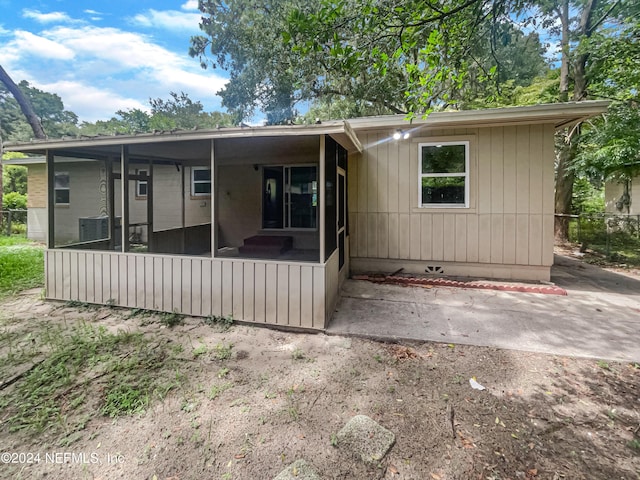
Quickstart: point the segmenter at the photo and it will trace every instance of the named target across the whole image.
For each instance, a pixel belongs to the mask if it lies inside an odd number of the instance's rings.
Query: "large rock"
[[[320,478],[310,465],[303,459],[299,459],[290,465],[277,475],[273,480],[320,480]]]
[[[393,433],[380,425],[369,417],[364,415],[357,415],[350,420],[337,434],[337,446],[342,449],[348,450],[365,462],[369,464],[376,464],[386,455],[393,445],[395,441],[395,437]]]

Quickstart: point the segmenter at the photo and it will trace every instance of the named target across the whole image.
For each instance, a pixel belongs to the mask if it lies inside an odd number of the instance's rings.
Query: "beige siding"
[[[486,266],[494,265],[495,275],[507,275],[515,278],[528,267],[535,267],[535,274],[526,273],[522,276],[539,275],[545,277],[553,260],[553,172],[554,150],[552,125],[521,125],[468,129],[414,131],[412,141],[392,140],[393,131],[370,131],[358,135],[366,149],[362,154],[351,156],[349,166],[350,218],[354,227],[351,231],[351,256],[356,259],[379,259],[441,262],[446,274],[446,265],[469,265],[469,271],[489,271]],[[418,142],[466,140],[470,141],[469,208],[418,208]],[[485,265],[484,270],[471,269],[473,265]]]
[[[219,315],[233,315],[234,320],[315,329],[324,329],[338,299],[339,278],[337,250],[325,265],[238,259],[216,259],[184,256],[176,257],[159,255],[53,249],[45,251],[46,285],[47,298],[95,303],[108,303],[126,307],[166,311],[198,316]]]

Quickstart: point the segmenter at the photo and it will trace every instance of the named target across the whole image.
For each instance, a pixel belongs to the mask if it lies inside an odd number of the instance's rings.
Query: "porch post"
[[[55,246],[55,176],[54,155],[51,150],[46,150],[46,164],[47,186],[47,248],[52,250]]]
[[[319,237],[319,262],[322,264],[325,260],[325,231],[326,217],[325,208],[326,204],[325,187],[326,178],[325,173],[325,135],[320,135],[320,145],[319,152],[320,150],[319,169]]]
[[[125,145],[121,145],[121,185],[122,203],[122,219],[121,223],[122,235],[122,252],[129,252],[129,148]]]
[[[185,252],[186,239],[185,224],[185,196],[186,192],[185,185],[185,166],[182,162],[181,175],[181,228],[181,253],[184,254]]]
[[[217,203],[216,198],[218,190],[217,181],[217,177],[215,157],[215,140],[211,138],[211,197],[210,201],[211,211],[211,226],[212,230],[211,235],[211,256],[215,258],[217,251],[218,242],[217,235],[218,228],[217,227]]]
[[[147,252],[153,252],[153,226],[154,222],[153,213],[153,160],[150,158],[149,163],[147,181]]]
[[[105,161],[107,169],[107,187],[108,191],[107,193],[109,224],[109,246],[110,250],[115,250],[116,241],[115,236],[116,229],[115,220],[115,180],[113,170],[113,165],[114,163],[113,158],[110,157]]]

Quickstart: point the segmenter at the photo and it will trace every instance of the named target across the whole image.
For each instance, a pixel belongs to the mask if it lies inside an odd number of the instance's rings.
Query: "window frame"
[[[195,166],[191,168],[190,183],[191,197],[204,198],[211,198],[213,188],[212,180],[211,167],[201,166]],[[195,180],[195,172],[204,170],[208,171],[210,172],[208,181],[199,180]],[[195,185],[198,184],[207,184],[211,185],[208,193],[195,193]]]
[[[148,181],[146,180],[137,180],[136,182],[136,186],[135,195],[136,199],[146,199],[148,196]],[[136,175],[144,175],[148,177],[149,172],[145,169],[138,169],[140,170],[136,170]],[[142,194],[140,191],[140,187],[144,184],[146,187],[146,193]]]
[[[69,172],[54,172],[54,204],[57,206],[70,206],[70,176]],[[56,187],[56,177],[66,175],[67,179],[67,187]],[[68,196],[67,202],[57,202],[57,191],[67,191],[67,198]]]
[[[451,209],[470,208],[470,140],[448,140],[446,141],[436,141],[422,142],[418,143],[418,208],[435,209],[440,208]],[[450,146],[459,146],[463,145],[465,148],[465,171],[461,173],[422,173],[422,151],[423,147]],[[464,203],[427,203],[423,202],[422,184],[423,178],[444,178],[447,177],[463,177],[465,182]]]

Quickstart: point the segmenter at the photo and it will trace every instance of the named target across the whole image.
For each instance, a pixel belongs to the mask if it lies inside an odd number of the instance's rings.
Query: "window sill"
[[[423,206],[419,207],[412,207],[412,213],[441,213],[464,214],[476,214],[478,210],[474,207],[466,206]]]
[[[190,195],[190,199],[193,200],[204,200],[211,199],[211,195]]]

